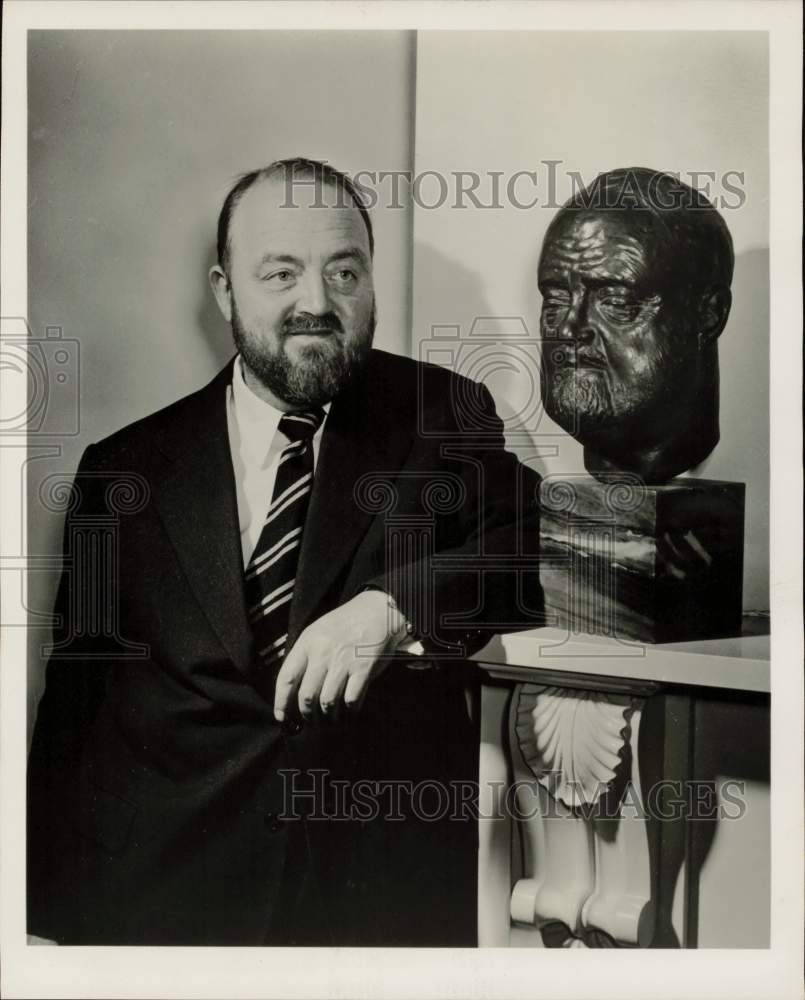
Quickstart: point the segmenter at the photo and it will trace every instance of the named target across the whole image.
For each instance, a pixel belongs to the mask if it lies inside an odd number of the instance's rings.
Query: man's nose
[[[573,296],[571,304],[565,315],[559,330],[559,337],[579,343],[588,344],[595,338],[595,330],[590,318],[588,298],[585,293]]]
[[[331,305],[326,284],[323,275],[314,271],[308,271],[303,276],[299,286],[300,293],[296,301],[296,311],[316,315],[320,315],[330,311]]]

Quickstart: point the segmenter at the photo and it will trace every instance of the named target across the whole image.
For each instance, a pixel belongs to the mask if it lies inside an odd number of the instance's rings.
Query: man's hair
[[[331,185],[342,195],[346,194],[358,209],[366,226],[371,256],[374,250],[374,240],[371,220],[361,194],[349,176],[326,162],[302,157],[274,161],[266,166],[242,175],[226,196],[219,215],[217,230],[217,252],[219,265],[228,273],[231,254],[231,248],[229,232],[233,213],[242,196],[256,183],[279,176],[285,179],[289,196],[292,195],[294,180],[313,180],[321,185]],[[339,206],[350,202],[339,200]]]
[[[577,192],[566,202],[549,227],[546,242],[552,228],[570,212],[646,212],[659,223],[667,238],[666,250],[686,273],[691,283],[697,286],[719,286],[729,288],[733,277],[734,255],[731,235],[721,215],[704,195],[672,175],[648,168],[632,167],[612,170],[598,175],[589,186]]]

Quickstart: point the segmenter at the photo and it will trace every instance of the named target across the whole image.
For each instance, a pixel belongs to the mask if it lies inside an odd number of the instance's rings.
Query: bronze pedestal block
[[[741,633],[743,546],[745,488],[744,483],[680,478],[662,486],[645,485],[634,477],[618,478],[606,484],[586,476],[575,478],[546,478],[541,486],[541,578],[549,620],[576,633],[586,632],[652,643],[682,642]]]

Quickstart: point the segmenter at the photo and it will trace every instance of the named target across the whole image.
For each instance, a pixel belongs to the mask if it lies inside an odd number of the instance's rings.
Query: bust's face
[[[696,363],[697,339],[685,290],[675,286],[673,268],[663,236],[653,219],[645,212],[568,211],[562,214],[550,230],[540,259],[538,281],[543,300],[541,316],[543,404],[550,417],[585,445],[615,433],[636,440],[665,425],[691,386],[686,384]]]

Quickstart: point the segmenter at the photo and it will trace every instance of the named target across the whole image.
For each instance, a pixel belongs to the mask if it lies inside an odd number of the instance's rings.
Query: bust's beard
[[[285,350],[283,340],[276,350],[269,350],[263,342],[246,330],[233,302],[232,329],[234,342],[246,365],[265,387],[278,398],[295,407],[321,406],[333,399],[350,383],[365,366],[370,355],[376,322],[374,305],[366,324],[350,342],[335,336],[321,344],[307,344],[298,359],[291,359]]]
[[[545,411],[560,427],[587,447],[609,449],[643,447],[666,440],[680,424],[681,414],[687,413],[700,393],[697,388],[702,386],[701,373],[681,356],[663,366],[654,367],[649,377],[623,381],[610,369],[565,367],[545,372]]]
[[[546,413],[562,428],[576,438],[586,432],[605,428],[618,419],[608,374],[599,369],[589,370],[566,367],[547,374],[545,404]]]

